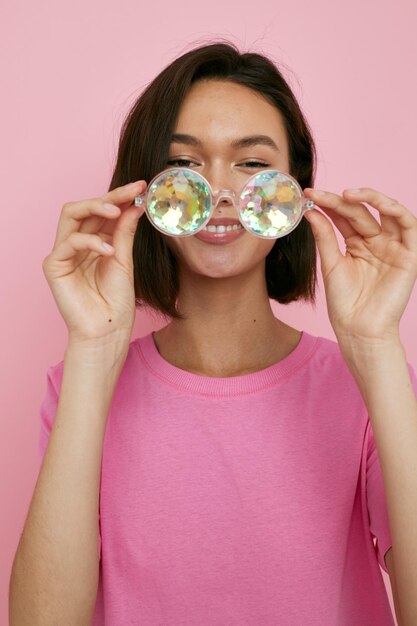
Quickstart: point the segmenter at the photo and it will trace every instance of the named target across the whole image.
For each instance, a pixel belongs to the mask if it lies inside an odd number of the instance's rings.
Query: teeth
[[[229,226],[221,225],[216,226],[214,225],[210,225],[203,228],[203,230],[210,232],[222,233],[241,229],[244,227],[240,224],[236,224],[232,225],[227,225]]]

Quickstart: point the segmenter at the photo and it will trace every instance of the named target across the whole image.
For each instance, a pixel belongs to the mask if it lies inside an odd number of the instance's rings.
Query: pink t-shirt
[[[394,624],[380,566],[387,572],[383,557],[391,544],[382,474],[369,417],[359,391],[336,342],[304,332],[297,347],[283,360],[258,372],[230,378],[205,377],[186,372],[165,361],[157,351],[152,334],[132,341],[112,400],[104,442],[100,496],[101,569],[93,626],[387,626]],[[63,361],[47,369],[47,392],[41,406],[40,454],[43,459],[54,418],[63,374]],[[417,380],[410,364],[413,385],[417,394]]]

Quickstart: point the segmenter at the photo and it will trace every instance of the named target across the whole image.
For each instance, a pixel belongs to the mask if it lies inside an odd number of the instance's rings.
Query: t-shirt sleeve
[[[64,362],[62,361],[56,365],[52,366],[47,369],[46,382],[46,391],[40,406],[40,426],[38,440],[39,470],[40,470],[47,448],[49,440],[56,414],[62,381],[63,369]],[[101,558],[101,544],[100,521],[99,515],[99,523],[98,544],[99,558]]]
[[[383,570],[388,573],[384,558],[387,552],[392,546],[392,542],[389,525],[387,503],[381,467],[373,431],[371,425],[369,425],[369,432],[367,456],[366,481],[366,490],[371,534],[376,540],[376,549],[378,561]],[[417,378],[412,366],[408,364],[412,385],[417,398]]]

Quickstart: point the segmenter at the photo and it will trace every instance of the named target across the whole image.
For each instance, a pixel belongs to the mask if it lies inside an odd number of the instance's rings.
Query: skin
[[[168,243],[178,259],[180,283],[178,303],[180,311],[186,315],[186,320],[174,320],[154,335],[158,351],[167,361],[180,368],[201,375],[224,377],[241,375],[263,369],[286,357],[299,344],[301,333],[276,318],[271,309],[265,282],[265,259],[275,242],[257,237],[245,231],[236,241],[220,246],[201,241],[195,236],[180,238],[167,237]],[[179,165],[190,167],[207,178],[215,192],[223,188],[231,188],[237,193],[251,175],[267,167],[289,173],[288,145],[281,113],[258,93],[231,82],[211,80],[198,83],[191,88],[181,107],[174,132],[187,134],[198,138],[201,143],[198,147],[175,142],[171,143],[168,162],[178,159],[189,161]],[[261,144],[248,148],[231,148],[231,142],[242,137],[257,134],[267,135],[273,139],[279,150]],[[236,211],[230,201],[225,199],[218,204],[213,216],[237,218]],[[258,161],[266,165],[252,167],[247,164],[247,160]]]

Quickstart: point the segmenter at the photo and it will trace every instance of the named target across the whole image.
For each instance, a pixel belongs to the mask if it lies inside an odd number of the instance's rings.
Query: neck
[[[264,277],[264,268],[244,276],[222,278],[209,278],[198,275],[187,276],[187,280],[180,280],[181,289],[178,299],[178,309],[186,318],[182,320],[174,320],[154,335],[157,348],[163,358],[179,368],[201,375],[223,377],[242,375],[263,369],[281,360],[295,348],[300,339],[300,332],[286,325],[275,317],[271,308]]]

